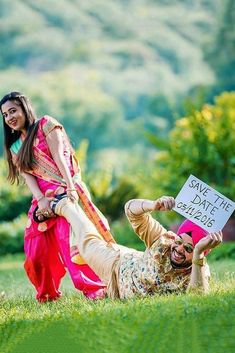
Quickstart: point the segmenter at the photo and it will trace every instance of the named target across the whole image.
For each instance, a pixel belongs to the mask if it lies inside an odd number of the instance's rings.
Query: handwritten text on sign
[[[174,210],[203,228],[204,229],[210,232],[218,231],[222,229],[229,218],[233,212],[235,208],[235,203],[224,196],[200,180],[192,175],[190,176],[180,191],[176,198],[176,204]]]

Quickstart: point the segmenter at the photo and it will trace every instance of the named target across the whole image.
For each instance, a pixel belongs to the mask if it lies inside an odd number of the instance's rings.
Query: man
[[[182,292],[190,288],[194,289],[198,288],[204,291],[208,291],[208,265],[206,265],[205,254],[210,250],[222,242],[222,231],[208,234],[201,228],[189,221],[183,223],[176,234],[167,230],[151,216],[150,211],[169,211],[176,205],[173,197],[164,196],[154,201],[136,199],[128,201],[125,207],[125,212],[136,234],[145,242],[146,250],[142,252],[116,244],[105,242],[93,225],[87,218],[80,206],[72,202],[66,197],[53,204],[52,208],[56,214],[64,216],[70,223],[76,235],[78,247],[81,255],[95,272],[102,280],[107,287],[107,295],[112,298],[130,298],[136,295],[144,296],[156,293]]]

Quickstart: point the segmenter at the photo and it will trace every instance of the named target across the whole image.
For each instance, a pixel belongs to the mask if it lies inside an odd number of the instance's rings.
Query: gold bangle
[[[196,260],[192,259],[192,264],[194,264],[202,267],[203,265],[204,267],[207,262],[205,257],[202,258],[196,259],[194,259]]]
[[[144,213],[146,213],[146,211],[143,206],[143,205],[145,201],[144,199],[141,203],[141,208]]]
[[[66,191],[78,191],[75,189],[69,188],[68,187]]]
[[[134,214],[130,208],[132,203],[134,202],[134,200],[130,200],[129,202],[128,200],[127,207],[127,211],[129,212],[134,216],[136,216],[136,214]]]

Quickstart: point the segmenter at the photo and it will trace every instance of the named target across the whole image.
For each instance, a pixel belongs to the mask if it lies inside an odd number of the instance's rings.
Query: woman
[[[36,299],[41,302],[58,299],[61,295],[59,288],[60,282],[65,273],[65,267],[67,267],[75,287],[83,292],[85,296],[91,299],[102,298],[105,294],[105,286],[80,256],[76,246],[70,247],[70,242],[73,237],[73,232],[70,225],[63,217],[55,216],[50,206],[50,201],[66,194],[72,203],[80,200],[82,207],[97,229],[107,242],[114,242],[106,220],[92,202],[89,194],[81,178],[81,172],[73,151],[62,125],[52,118],[47,116],[37,119],[28,98],[18,92],[11,92],[3,97],[0,103],[0,107],[3,117],[3,122],[5,141],[5,149],[9,170],[8,178],[11,183],[19,182],[19,175],[23,176],[33,196],[32,202],[28,215],[29,219],[25,231],[24,247],[26,256],[24,267],[30,280],[37,290]]]

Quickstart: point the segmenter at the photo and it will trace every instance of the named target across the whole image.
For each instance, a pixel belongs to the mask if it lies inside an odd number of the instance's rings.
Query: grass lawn
[[[105,300],[94,302],[89,301],[73,288],[69,278],[65,278],[61,286],[64,296],[57,302],[42,304],[38,304],[34,298],[35,293],[23,270],[23,257],[18,255],[14,257],[0,257],[0,353],[7,353],[84,353],[96,352],[123,353],[155,353],[181,352],[185,349],[193,353],[201,352],[226,353],[235,353],[235,261],[229,260],[210,263],[213,278],[210,294],[202,296],[194,294],[158,296],[140,299],[121,301]]]

